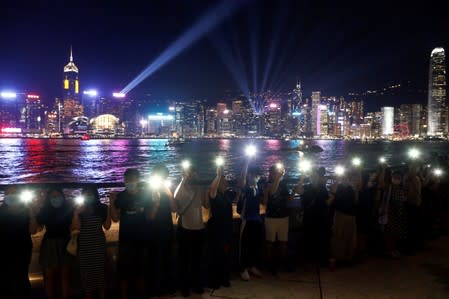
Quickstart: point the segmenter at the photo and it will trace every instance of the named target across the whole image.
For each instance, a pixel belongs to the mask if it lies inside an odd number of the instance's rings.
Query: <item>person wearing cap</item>
[[[273,251],[275,242],[279,241],[281,263],[288,267],[287,254],[287,247],[289,227],[289,211],[287,206],[289,201],[293,199],[293,197],[290,193],[286,183],[282,180],[285,174],[285,167],[278,165],[274,165],[270,168],[269,175],[269,181],[264,192],[263,203],[266,207],[265,222],[265,235],[267,250],[267,257],[268,267],[273,276],[277,273],[275,257]]]
[[[262,273],[256,268],[260,266],[260,260],[262,244],[262,234],[263,230],[260,212],[260,205],[263,198],[263,190],[257,186],[261,175],[258,168],[254,166],[248,168],[249,161],[247,160],[244,165],[239,183],[240,187],[237,205],[237,211],[240,215],[241,219],[239,250],[239,262],[241,269],[240,273],[242,280],[247,281],[250,279],[250,274],[257,277],[261,277]]]
[[[195,293],[200,294],[205,293],[201,283],[201,274],[200,269],[203,251],[202,250],[205,237],[205,226],[203,220],[202,207],[207,208],[207,203],[204,189],[198,183],[197,176],[197,170],[193,165],[188,168],[184,169],[182,180],[175,190],[174,195],[174,199],[178,216],[177,229],[177,236],[179,252],[179,274],[181,293],[184,297],[189,297],[191,288]]]

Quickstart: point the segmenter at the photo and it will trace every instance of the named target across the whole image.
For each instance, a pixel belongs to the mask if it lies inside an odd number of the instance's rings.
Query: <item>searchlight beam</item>
[[[216,6],[193,25],[190,29],[185,32],[166,49],[120,92],[125,94],[129,92],[149,76],[155,72],[160,68],[180,54],[184,50],[190,46],[199,39],[218,25],[226,18],[233,14],[236,10],[240,1],[230,1],[224,0]]]

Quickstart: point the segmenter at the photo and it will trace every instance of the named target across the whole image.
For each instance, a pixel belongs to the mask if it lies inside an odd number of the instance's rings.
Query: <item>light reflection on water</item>
[[[285,164],[287,178],[296,178],[299,174],[297,167],[300,156],[298,152],[290,149],[299,145],[299,141],[263,140],[206,140],[195,140],[182,146],[174,147],[165,147],[167,139],[121,139],[99,140],[53,139],[0,139],[0,184],[36,182],[121,182],[124,171],[128,168],[138,168],[144,175],[148,175],[156,163],[167,163],[172,178],[178,179],[180,175],[180,162],[184,159],[189,159],[197,165],[201,179],[212,179],[215,173],[214,160],[218,154],[226,158],[225,173],[239,175],[244,159],[244,149],[247,144],[254,143],[258,148],[258,154],[254,162],[266,171],[270,166],[279,161]],[[400,163],[404,158],[404,153],[413,145],[426,152],[448,153],[449,143],[440,142],[432,143],[394,142],[396,143],[384,142],[377,144],[359,144],[352,142],[333,140],[316,140],[308,142],[319,146],[324,150],[320,153],[305,155],[313,158],[315,166],[324,166],[330,173],[336,164],[345,162],[357,155],[363,158],[365,167],[375,168],[379,156],[384,155],[390,163]]]

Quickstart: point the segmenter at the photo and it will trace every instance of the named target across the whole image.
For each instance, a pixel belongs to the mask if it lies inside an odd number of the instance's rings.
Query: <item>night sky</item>
[[[130,94],[138,99],[150,93],[152,99],[208,99],[212,101],[222,99],[226,90],[237,90],[244,85],[250,90],[261,90],[264,80],[266,88],[276,91],[291,91],[297,78],[302,80],[305,95],[309,96],[312,90],[320,90],[326,95],[345,95],[349,92],[379,87],[392,82],[411,80],[421,87],[426,87],[430,52],[434,47],[442,46],[449,51],[449,17],[441,2],[423,1],[421,5],[408,1],[369,2],[363,1],[260,1],[240,0],[233,14],[133,89]],[[73,45],[74,59],[80,70],[81,89],[95,88],[106,94],[120,90],[127,84],[197,20],[220,1],[165,1],[122,1],[112,5],[109,1],[58,1],[41,3],[21,1],[3,1],[0,5],[0,89],[24,90],[38,92],[50,100],[61,94],[62,67],[68,62],[70,45]],[[271,52],[272,59],[271,67],[267,67]]]

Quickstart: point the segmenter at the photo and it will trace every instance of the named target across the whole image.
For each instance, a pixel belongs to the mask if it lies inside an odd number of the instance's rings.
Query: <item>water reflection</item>
[[[0,139],[0,183],[47,182],[113,182],[122,181],[123,172],[129,167],[138,168],[144,175],[148,175],[155,164],[164,162],[169,169],[171,179],[179,179],[181,172],[180,162],[184,159],[188,159],[197,166],[201,178],[208,180],[215,176],[214,158],[218,155],[222,155],[226,158],[225,173],[238,175],[245,159],[244,148],[251,143],[257,147],[258,151],[253,163],[262,167],[266,173],[270,166],[280,161],[285,165],[288,178],[297,178],[299,174],[298,163],[300,155],[297,149],[300,141],[262,140],[195,140],[178,147],[166,147],[167,139],[90,140],[86,141],[71,139]],[[355,155],[362,157],[364,166],[374,168],[378,163],[379,156],[385,156],[389,164],[400,163],[405,159],[405,154],[411,146],[417,147],[428,156],[430,152],[446,153],[449,149],[449,143],[424,143],[402,142],[370,144],[330,140],[307,141],[307,145],[319,145],[324,151],[317,153],[306,153],[305,157],[313,160],[315,166],[324,166],[329,174],[336,164],[348,162]]]

